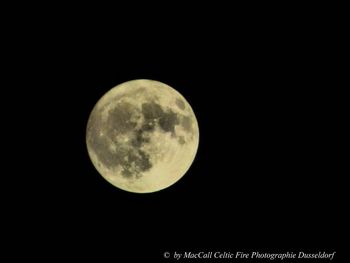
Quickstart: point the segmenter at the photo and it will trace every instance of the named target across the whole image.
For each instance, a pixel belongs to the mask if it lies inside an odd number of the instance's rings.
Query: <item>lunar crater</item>
[[[184,101],[180,99],[176,99],[176,105],[182,110],[186,109],[185,108],[185,104]]]

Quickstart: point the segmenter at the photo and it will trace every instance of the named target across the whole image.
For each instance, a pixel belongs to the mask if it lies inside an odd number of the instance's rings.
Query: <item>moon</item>
[[[86,132],[86,143],[89,156],[95,168],[109,183],[123,190],[136,193],[150,193],[164,189],[172,185],[185,175],[196,157],[199,141],[199,131],[197,119],[190,105],[180,93],[168,85],[158,81],[145,79],[138,79],[122,83],[109,90],[95,105],[89,117]]]

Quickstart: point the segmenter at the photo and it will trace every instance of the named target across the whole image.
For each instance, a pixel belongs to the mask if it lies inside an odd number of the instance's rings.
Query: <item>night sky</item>
[[[128,11],[120,11],[124,16],[99,15],[72,7],[60,15],[51,16],[49,12],[28,25],[24,23],[20,31],[27,44],[19,48],[17,54],[23,74],[14,75],[12,84],[23,87],[20,100],[28,101],[27,114],[15,135],[28,141],[24,162],[13,166],[26,172],[14,172],[16,188],[7,194],[8,223],[13,232],[8,241],[9,247],[23,246],[28,257],[81,260],[93,257],[118,262],[133,262],[137,259],[151,259],[162,263],[164,251],[252,251],[256,249],[273,252],[306,250],[331,252],[336,250],[336,204],[340,194],[336,192],[338,179],[329,138],[336,121],[331,113],[334,101],[322,70],[317,27],[312,30],[306,26],[278,19],[251,19],[225,14],[215,19],[205,12],[199,12],[193,20],[191,10],[181,15],[163,14],[155,12],[134,20],[125,15]],[[97,100],[111,88],[123,82],[137,78],[155,79],[176,88],[191,105],[199,123],[200,141],[196,158],[187,174],[173,186],[153,194],[133,194],[115,188],[101,177],[91,163],[86,149],[85,134],[88,117]],[[51,26],[43,26],[46,20]]]

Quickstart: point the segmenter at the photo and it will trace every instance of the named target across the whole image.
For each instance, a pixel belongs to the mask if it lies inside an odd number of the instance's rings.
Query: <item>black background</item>
[[[331,143],[328,139],[335,121],[331,114],[334,102],[322,66],[328,58],[320,44],[328,24],[300,18],[304,15],[286,17],[284,12],[273,16],[247,12],[243,15],[237,10],[229,14],[221,10],[174,9],[170,7],[144,12],[141,6],[137,14],[134,9],[114,8],[107,13],[91,6],[86,10],[79,7],[44,12],[40,17],[32,17],[29,24],[22,23],[18,33],[26,45],[14,40],[18,58],[12,60],[12,66],[20,66],[23,72],[14,76],[12,84],[16,86],[20,79],[27,83],[20,91],[22,100],[28,103],[18,135],[26,134],[30,146],[26,147],[25,160],[18,168],[26,168],[24,175],[19,176],[15,193],[6,196],[13,201],[11,223],[19,222],[13,231],[11,244],[28,248],[26,255],[67,259],[87,259],[96,255],[103,263],[105,257],[120,262],[134,262],[135,258],[162,261],[164,251],[250,251],[258,249],[271,252],[286,251],[334,251],[336,238],[337,179],[329,149]],[[128,80],[141,78],[159,80],[177,89],[190,103],[197,117],[200,131],[200,143],[196,158],[188,173],[172,187],[152,194],[134,194],[119,190],[102,179],[89,160],[85,142],[86,123],[93,106],[103,94],[116,85]]]

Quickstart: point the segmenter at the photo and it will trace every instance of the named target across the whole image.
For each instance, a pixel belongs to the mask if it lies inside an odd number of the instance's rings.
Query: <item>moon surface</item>
[[[139,79],[122,83],[111,89],[97,102],[90,115],[87,126],[86,135],[87,148],[91,161],[100,174],[113,185],[126,191],[138,193],[148,193],[158,191],[170,186],[179,180],[189,169],[195,157],[199,142],[199,130],[197,120],[191,106],[181,94],[171,87],[163,83],[153,80]]]

